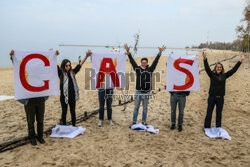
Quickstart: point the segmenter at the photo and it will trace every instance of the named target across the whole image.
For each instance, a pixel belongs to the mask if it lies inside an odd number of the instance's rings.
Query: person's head
[[[66,72],[72,69],[71,67],[71,63],[68,59],[64,59],[61,64],[61,69]]]
[[[224,69],[223,65],[219,62],[217,63],[216,64],[213,71],[218,74],[222,73],[223,75],[224,73]]]
[[[148,64],[148,59],[144,57],[144,58],[141,59],[141,66],[144,68],[146,68]]]

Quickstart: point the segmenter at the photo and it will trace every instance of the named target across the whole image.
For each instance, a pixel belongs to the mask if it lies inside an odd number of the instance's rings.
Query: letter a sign
[[[194,55],[182,55],[180,56],[172,54],[168,56],[167,61],[167,90],[170,91],[199,91],[200,89],[199,76],[198,57]]]
[[[36,52],[30,51],[16,51],[13,57],[14,71],[14,78],[15,96],[15,100],[25,99],[30,98],[47,96],[54,95],[59,95],[59,83],[57,71],[57,57],[55,51],[40,51]]]
[[[110,53],[93,53],[92,58],[92,89],[99,89],[120,88],[124,88],[125,86],[125,81],[126,61],[126,55],[123,53],[112,52]]]

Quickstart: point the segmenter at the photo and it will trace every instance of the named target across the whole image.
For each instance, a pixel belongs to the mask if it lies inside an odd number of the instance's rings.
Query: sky
[[[242,24],[240,20],[243,18],[243,11],[246,4],[246,0],[0,0],[0,67],[11,67],[12,65],[9,59],[9,53],[11,49],[18,50],[46,50],[51,48],[60,50],[60,60],[64,58],[68,58],[73,61],[80,55],[84,54],[88,48],[73,48],[59,47],[58,44],[85,44],[108,45],[122,45],[127,42],[130,45],[134,45],[134,34],[140,32],[140,39],[139,46],[160,46],[164,44],[168,47],[179,47],[183,48],[186,46],[198,45],[202,42],[211,41],[231,42],[236,39],[235,29],[238,25]],[[111,51],[106,49],[102,49],[90,48],[94,51]]]

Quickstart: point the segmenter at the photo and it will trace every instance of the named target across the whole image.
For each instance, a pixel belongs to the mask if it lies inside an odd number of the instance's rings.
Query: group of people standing
[[[148,103],[152,86],[152,74],[154,71],[163,52],[166,48],[165,46],[159,47],[159,52],[151,65],[149,66],[147,57],[142,58],[140,66],[136,62],[133,57],[127,44],[125,44],[124,48],[131,64],[136,73],[136,87],[134,109],[132,121],[132,125],[137,123],[137,119],[141,102],[143,107],[142,116],[142,124],[146,125],[148,109]],[[205,70],[210,78],[210,86],[208,100],[207,114],[205,119],[204,128],[210,128],[211,126],[212,113],[215,105],[216,105],[216,127],[221,127],[222,111],[224,103],[225,88],[226,84],[226,79],[233,75],[237,70],[241,64],[242,60],[247,56],[243,55],[231,71],[225,72],[222,63],[217,63],[213,70],[210,69],[205,52],[203,54]],[[60,99],[62,112],[60,124],[66,125],[66,118],[68,107],[68,105],[70,109],[72,125],[76,126],[76,114],[75,110],[76,106],[76,102],[79,98],[79,89],[75,75],[80,71],[81,67],[88,57],[92,56],[92,52],[88,50],[84,59],[73,69],[70,60],[66,59],[63,60],[60,66],[57,66],[60,83]],[[45,102],[49,97],[38,97],[36,98],[32,98],[19,100],[24,106],[28,127],[28,136],[32,145],[37,145],[36,138],[41,144],[45,143],[43,136],[43,127],[45,107]],[[173,130],[176,128],[176,112],[177,104],[179,109],[178,124],[178,131],[182,131],[183,118],[186,98],[190,93],[189,91],[178,91],[176,92],[170,92],[171,116],[171,124],[170,129]],[[104,107],[106,101],[107,109],[108,125],[114,125],[112,121],[112,98],[114,90],[102,88],[98,89],[99,109],[99,119],[98,126],[101,127],[104,120]],[[37,122],[37,136],[34,127],[35,117]],[[10,53],[11,61],[14,54],[14,49]],[[59,55],[58,49],[55,54]]]

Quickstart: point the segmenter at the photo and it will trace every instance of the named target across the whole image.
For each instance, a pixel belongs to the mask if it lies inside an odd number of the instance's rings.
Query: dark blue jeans
[[[171,110],[171,120],[172,124],[176,124],[176,113],[177,103],[178,105],[179,112],[178,121],[178,125],[182,125],[183,123],[184,111],[186,100],[186,95],[181,94],[181,95],[176,93],[172,93],[174,94],[171,94],[170,98]]]
[[[209,95],[208,99],[208,103],[207,112],[204,125],[204,128],[211,128],[211,122],[213,110],[215,105],[216,105],[216,127],[221,127],[222,112],[224,103],[224,96],[222,96],[218,97]]]
[[[112,120],[112,103],[113,89],[100,89],[98,90],[99,106],[99,120],[104,120],[104,112],[105,100],[106,102],[107,110],[107,114],[108,120]]]

